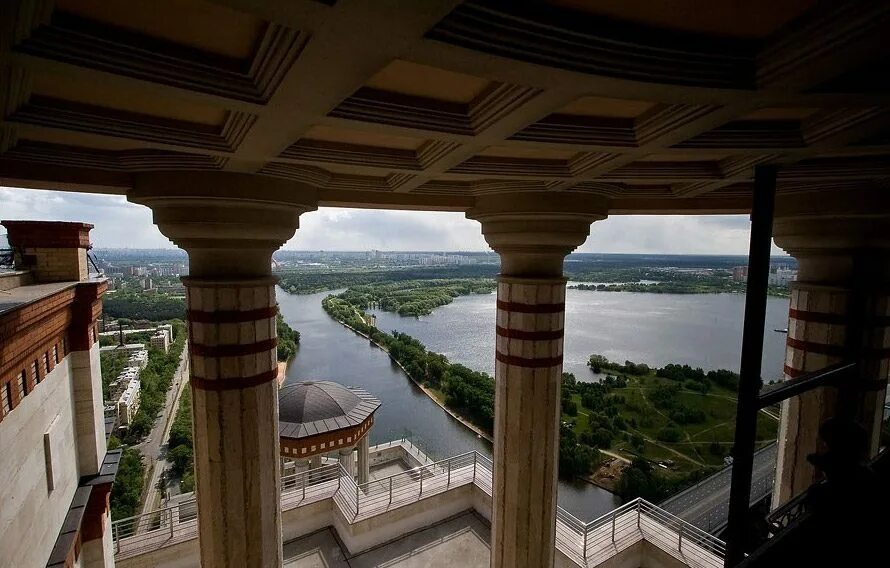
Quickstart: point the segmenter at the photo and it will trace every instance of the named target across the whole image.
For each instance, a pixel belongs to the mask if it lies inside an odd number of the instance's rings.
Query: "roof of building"
[[[286,385],[279,390],[279,425],[280,437],[301,438],[359,425],[375,412],[380,405],[380,401],[362,389],[354,387],[347,387],[331,381],[305,381]]]

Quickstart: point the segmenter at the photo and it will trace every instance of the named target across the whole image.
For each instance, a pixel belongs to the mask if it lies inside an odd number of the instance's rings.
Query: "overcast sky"
[[[324,208],[301,216],[301,227],[284,248],[298,250],[488,250],[478,224],[457,213]],[[578,252],[672,254],[747,254],[749,229],[748,216],[724,215],[720,216],[615,216],[593,224],[590,236]],[[124,197],[66,192],[30,190],[0,187],[0,219],[58,220],[87,222],[96,225],[90,236],[94,246],[102,248],[168,248],[173,246],[152,223],[151,212],[147,208],[127,202]],[[775,246],[773,254],[783,254]]]

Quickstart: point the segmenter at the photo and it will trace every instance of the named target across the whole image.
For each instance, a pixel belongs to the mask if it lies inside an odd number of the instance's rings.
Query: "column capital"
[[[869,188],[862,188],[840,191],[778,194],[773,232],[776,244],[794,256],[825,255],[853,249],[890,249],[890,233],[886,229],[890,220],[890,195],[886,191]]]
[[[299,215],[317,209],[317,192],[309,186],[256,175],[231,172],[163,172],[138,175],[127,199],[152,209],[154,222],[165,236],[189,253],[190,274],[202,277],[237,278],[270,273],[270,255],[294,234],[299,225]]]
[[[524,277],[548,277],[561,276],[563,258],[587,239],[591,223],[607,218],[608,200],[599,196],[581,194],[538,192],[532,192],[515,195],[496,195],[479,197],[474,207],[467,212],[467,217],[479,221],[482,225],[482,232],[487,242],[501,256],[502,274]]]

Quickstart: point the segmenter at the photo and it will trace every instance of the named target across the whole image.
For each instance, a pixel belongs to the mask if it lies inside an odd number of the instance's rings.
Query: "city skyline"
[[[299,232],[283,246],[282,250],[311,251],[317,250],[338,251],[382,250],[389,251],[447,251],[478,252],[490,250],[482,237],[480,224],[456,212],[437,212],[334,208],[321,208],[301,216]],[[739,255],[748,254],[749,222],[747,215],[638,216],[615,216],[592,224],[590,236],[575,252],[639,254],[694,254]],[[150,209],[128,202],[121,196],[0,187],[0,217],[7,219],[82,221],[94,224],[93,243],[97,248],[166,249],[177,248],[153,225]],[[783,251],[773,245],[772,255],[784,255]]]

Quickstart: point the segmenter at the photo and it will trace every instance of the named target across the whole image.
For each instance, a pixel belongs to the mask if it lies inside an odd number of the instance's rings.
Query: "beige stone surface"
[[[0,459],[3,465],[3,481],[0,486],[0,565],[13,560],[16,566],[42,566],[46,564],[70,505],[80,477],[78,469],[78,444],[72,396],[71,369],[69,358],[65,358],[42,380],[0,424]],[[52,466],[53,490],[48,490],[44,435],[48,432]]]
[[[863,350],[856,372],[859,380],[876,383],[877,388],[859,395],[857,420],[869,437],[870,456],[877,453],[890,360],[887,343],[889,324],[887,287],[890,282],[890,239],[885,229],[890,218],[878,213],[869,219],[853,220],[847,215],[835,215],[816,202],[805,215],[778,218],[775,225],[776,242],[799,261],[798,279],[791,287],[789,328],[785,362],[787,380],[803,372],[812,372],[851,359],[858,350]],[[819,388],[784,401],[778,439],[779,449],[773,506],[777,507],[804,491],[823,476],[807,459],[807,455],[827,450],[818,435],[819,426],[838,412],[838,390],[833,388]],[[851,345],[848,335],[856,331],[850,324],[858,320],[864,323],[858,344]]]

